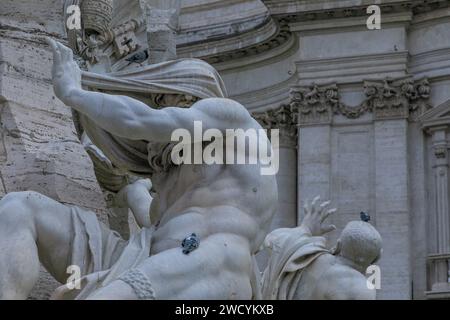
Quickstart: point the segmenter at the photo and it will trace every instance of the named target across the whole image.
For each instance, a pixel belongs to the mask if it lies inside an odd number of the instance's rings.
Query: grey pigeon
[[[369,222],[370,220],[370,215],[364,212],[360,212],[360,216],[361,220],[365,222]]]
[[[135,63],[140,64],[146,61],[148,58],[149,56],[147,48],[146,50],[141,51],[136,53],[130,57],[126,59],[125,60],[131,63]]]

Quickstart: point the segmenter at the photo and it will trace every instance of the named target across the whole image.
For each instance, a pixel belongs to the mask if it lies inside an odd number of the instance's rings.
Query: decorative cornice
[[[205,42],[209,43],[213,42],[218,51],[224,51],[221,47],[225,46],[234,45],[239,41],[243,41],[243,43],[252,42],[257,42],[272,35],[273,29],[276,25],[267,12],[263,12],[254,16],[242,18],[244,17],[231,17],[214,25],[211,21],[206,25],[199,26],[192,28],[180,28],[177,40],[179,48],[187,47],[187,51],[192,47],[196,48],[201,47],[200,50],[205,50],[204,45]],[[182,13],[185,14],[184,8]]]
[[[288,24],[283,20],[278,23],[278,31],[274,35],[267,39],[263,41],[258,43],[238,50],[234,50],[218,54],[218,55],[203,56],[202,59],[211,64],[216,64],[225,62],[230,61],[236,59],[241,59],[265,53],[277,48],[288,42],[293,36],[293,35],[290,31]]]
[[[322,20],[336,18],[345,18],[361,16],[367,16],[367,8],[370,4],[367,3],[363,4],[359,1],[333,1],[327,1],[327,6],[324,5],[323,1],[317,1],[277,0],[263,0],[263,1],[273,16],[281,17],[289,22],[316,20]],[[405,1],[400,0],[396,1],[383,1],[380,3],[376,3],[380,8],[382,13],[395,13],[405,11],[411,11],[415,14],[423,13],[442,8],[448,7],[450,3],[448,0],[433,0],[429,1],[417,0],[413,0]]]
[[[307,124],[331,123],[333,114],[343,116],[350,119],[356,119],[368,112],[372,112],[375,120],[394,118],[408,118],[413,121],[420,115],[430,108],[428,101],[430,93],[430,85],[426,78],[415,82],[411,77],[393,80],[392,79],[364,81],[364,88],[365,98],[363,102],[356,106],[349,106],[342,102],[340,98],[338,86],[335,84],[323,86],[319,86],[314,84],[308,87],[293,87],[291,94],[291,106],[294,110],[298,110],[298,125]]]

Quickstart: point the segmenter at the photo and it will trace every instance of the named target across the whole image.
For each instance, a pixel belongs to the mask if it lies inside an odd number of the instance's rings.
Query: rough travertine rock
[[[38,1],[16,1],[0,0],[0,118],[1,122],[0,173],[1,180],[0,196],[13,191],[35,190],[65,204],[75,204],[94,211],[104,219],[107,215],[102,193],[96,181],[91,162],[79,141],[73,123],[71,110],[54,96],[50,78],[52,58],[50,50],[43,40],[43,35],[59,39],[64,39],[62,17],[63,1],[52,0]],[[52,290],[58,284],[47,274],[41,271],[42,275],[37,288],[32,294],[32,298],[47,298]]]

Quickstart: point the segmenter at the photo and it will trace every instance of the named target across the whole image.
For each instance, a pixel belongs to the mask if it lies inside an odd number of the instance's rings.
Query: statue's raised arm
[[[243,106],[232,100],[220,98],[214,99],[205,99],[196,103],[190,108],[168,107],[160,110],[151,108],[144,103],[130,97],[121,95],[111,95],[103,93],[83,90],[81,86],[81,71],[73,59],[72,50],[53,40],[47,40],[53,51],[54,59],[52,74],[55,94],[63,102],[90,119],[103,129],[116,136],[133,140],[145,140],[155,142],[169,142],[174,130],[182,128],[194,133],[194,121],[203,121],[204,129],[213,128],[221,130],[240,128],[247,129],[258,125]]]

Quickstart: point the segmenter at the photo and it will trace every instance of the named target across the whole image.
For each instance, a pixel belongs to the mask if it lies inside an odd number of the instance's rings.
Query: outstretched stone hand
[[[56,95],[61,101],[65,102],[70,95],[74,90],[81,89],[81,72],[77,64],[73,59],[73,53],[71,49],[52,39],[47,37],[46,40],[53,52],[53,59],[52,75],[54,91]]]
[[[312,202],[310,206],[307,201],[304,207],[305,215],[304,220],[303,218],[302,226],[308,228],[312,236],[321,236],[332,231],[337,228],[333,225],[325,225],[324,222],[329,216],[337,211],[336,209],[326,209],[330,203],[330,201],[326,201],[319,205],[318,204],[320,198],[318,195]]]

